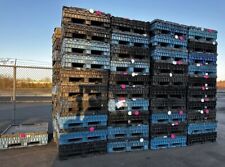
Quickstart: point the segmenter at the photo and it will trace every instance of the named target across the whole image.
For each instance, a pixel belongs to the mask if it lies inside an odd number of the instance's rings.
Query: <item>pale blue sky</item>
[[[55,26],[60,26],[62,5],[71,6],[75,6],[89,9],[90,8],[107,12],[112,14],[112,15],[147,21],[150,21],[157,18],[190,25],[200,26],[201,27],[210,28],[218,30],[218,55],[219,53],[218,62],[218,79],[225,79],[225,72],[224,68],[225,62],[224,56],[225,52],[224,50],[225,42],[225,0],[188,0],[184,1],[178,0],[111,0],[1,0],[0,3],[0,58],[5,57],[44,61],[51,63],[51,37]]]

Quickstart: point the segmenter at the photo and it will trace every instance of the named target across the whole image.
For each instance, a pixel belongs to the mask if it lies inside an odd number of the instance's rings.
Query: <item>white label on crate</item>
[[[178,39],[180,37],[177,35],[175,35],[175,39]]]
[[[208,62],[206,62],[205,65],[208,65]]]
[[[144,139],[142,138],[140,138],[140,142],[144,142]]]
[[[199,63],[197,63],[196,66],[198,66],[198,67],[202,65]]]
[[[204,102],[206,100],[202,99],[201,98],[201,102]]]
[[[143,36],[147,37],[147,34],[143,34]]]
[[[216,45],[216,42],[214,40],[213,45]]]
[[[209,96],[205,95],[206,98]]]
[[[209,84],[205,84],[206,88],[208,85]]]
[[[131,122],[131,120],[128,120],[128,124],[132,123]]]
[[[204,89],[208,90],[210,88],[207,87]]]
[[[129,110],[128,115],[132,115],[132,112],[130,111]]]
[[[120,100],[122,101],[118,101],[116,104],[116,106],[118,109],[122,107],[126,107],[127,105],[125,100]]]
[[[175,65],[178,63],[175,61],[171,62]]]
[[[206,76],[208,76],[208,73],[205,73]]]
[[[176,124],[172,123],[172,127],[173,126]]]
[[[131,63],[134,63],[136,61],[133,59],[131,59]]]
[[[202,109],[200,113],[203,114],[204,114],[204,111]]]
[[[139,75],[137,74],[139,73],[132,72],[132,77]]]
[[[131,99],[134,101],[136,101],[136,99],[134,98]]]
[[[171,77],[174,75],[171,73],[168,75]]]
[[[84,115],[81,115],[80,118],[81,121],[83,121],[85,117]]]
[[[168,115],[171,115],[173,113],[170,111],[168,111]]]
[[[204,28],[201,28],[201,31],[204,31]]]
[[[132,87],[136,87],[134,84]]]
[[[167,136],[163,136],[163,138],[167,138]]]
[[[89,10],[90,13],[94,13],[94,10],[93,9],[89,9]]]

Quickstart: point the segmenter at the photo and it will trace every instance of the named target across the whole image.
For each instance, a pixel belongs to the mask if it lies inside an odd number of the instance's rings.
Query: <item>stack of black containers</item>
[[[189,73],[188,88],[188,100],[187,104],[188,114],[188,145],[198,142],[202,143],[208,141],[215,141],[217,134],[216,130],[217,126],[216,115],[216,89],[217,67],[217,41],[216,43],[217,35],[217,31],[209,29],[195,27],[191,26],[193,27],[189,27],[189,40],[188,45],[189,55],[188,59],[189,63],[188,75]]]
[[[62,24],[61,49],[61,68],[59,74],[59,79],[57,86],[58,103],[55,107],[55,115],[53,121],[56,134],[56,139],[60,157],[66,157],[70,155],[77,155],[86,154],[94,152],[107,152],[107,133],[108,109],[107,111],[108,80],[110,64],[110,15],[97,11],[83,9],[70,7],[63,7]]]
[[[148,56],[149,48],[148,50],[147,22],[132,20],[116,17],[111,17],[111,65],[109,81],[109,97],[108,108],[109,112],[108,131],[108,152],[124,151],[143,150],[148,149],[149,138],[149,130],[148,117],[149,113],[148,109],[149,105],[148,95],[149,89],[149,61]]]
[[[187,36],[188,30],[187,26],[161,20],[154,20],[150,26],[150,31],[151,67],[150,110],[150,148],[152,149],[167,148],[179,146],[185,146],[187,137],[186,132],[187,128],[186,115],[186,96],[187,74],[187,55],[188,57],[187,48]]]

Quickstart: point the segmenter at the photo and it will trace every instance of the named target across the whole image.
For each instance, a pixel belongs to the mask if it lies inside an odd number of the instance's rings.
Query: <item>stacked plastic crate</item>
[[[148,55],[149,51],[148,44],[149,42],[147,34],[147,23],[145,22],[116,17],[111,17],[111,24],[112,33],[111,42],[111,67],[109,83],[109,97],[108,108],[109,112],[108,129],[108,152],[126,151],[143,150],[148,149],[149,141],[149,123],[148,119],[149,115],[149,102],[148,98],[149,86],[149,62]]]
[[[150,105],[150,149],[168,148],[180,146],[186,146],[187,136],[186,132],[187,128],[186,115],[186,97],[187,75],[187,59],[188,55],[187,48],[187,36],[188,30],[187,26],[161,20],[154,20],[150,26],[150,46],[151,54],[150,52],[151,62],[151,72]]]
[[[65,157],[69,155],[84,154],[95,152],[107,152],[107,119],[108,121],[107,98],[108,82],[110,63],[110,46],[109,42],[110,38],[110,15],[98,11],[69,7],[63,7],[62,24],[61,68],[59,75],[58,91],[59,97],[59,104],[56,109],[57,113],[54,122],[55,130],[58,138],[57,142],[59,154],[60,157]]]
[[[189,57],[188,59],[189,63],[188,74],[189,72],[188,89],[188,101],[187,105],[188,113],[188,144],[190,145],[194,143],[202,143],[208,141],[215,141],[217,134],[216,129],[217,125],[216,116],[216,89],[217,67],[217,41],[216,43],[217,35],[217,31],[209,29],[194,27],[189,27],[189,41],[188,45],[189,53]]]
[[[57,99],[56,88],[59,81],[59,74],[61,63],[60,50],[61,52],[61,28],[55,28],[54,31],[52,38],[52,65],[53,69],[52,84],[53,89],[54,87],[52,94],[52,106],[53,104],[52,111],[52,117],[56,116],[55,115],[56,108],[58,100]],[[54,136],[55,138],[55,135]]]

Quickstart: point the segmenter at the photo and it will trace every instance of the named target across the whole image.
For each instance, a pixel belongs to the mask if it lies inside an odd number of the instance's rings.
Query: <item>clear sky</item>
[[[64,5],[69,6],[75,6],[89,9],[90,8],[107,12],[113,15],[146,21],[150,21],[157,18],[189,25],[193,25],[202,27],[215,29],[218,30],[218,55],[219,53],[218,62],[218,79],[225,79],[225,72],[224,68],[225,62],[224,56],[225,52],[224,48],[225,44],[225,0],[0,0],[0,58],[5,57],[44,61],[51,63],[51,37],[55,26],[60,26],[62,6]]]

